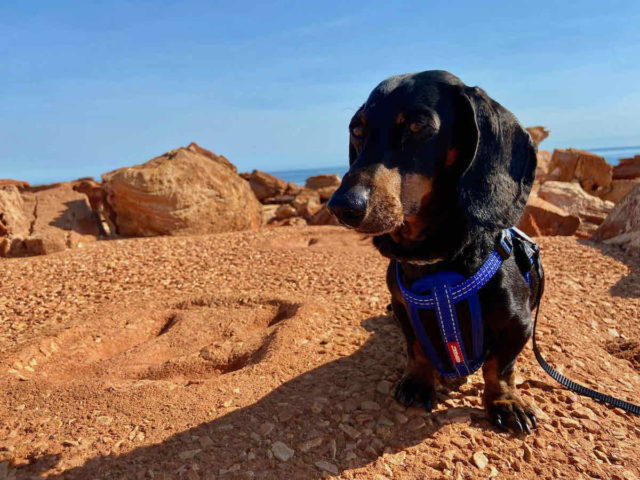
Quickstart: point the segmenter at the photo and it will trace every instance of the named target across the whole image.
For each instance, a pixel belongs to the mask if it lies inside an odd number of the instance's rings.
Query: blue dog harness
[[[446,378],[455,378],[469,375],[476,371],[486,360],[486,352],[484,348],[482,315],[478,291],[490,280],[500,267],[503,261],[511,255],[513,248],[513,235],[523,235],[530,241],[525,234],[516,229],[504,230],[498,246],[474,275],[467,279],[462,275],[454,272],[440,272],[420,278],[407,288],[402,284],[399,263],[396,263],[396,274],[399,287],[409,310],[409,316],[412,327],[424,351],[438,372]],[[443,359],[439,356],[427,334],[420,318],[420,310],[435,311],[441,336],[448,353],[448,359]],[[468,356],[463,342],[456,312],[456,305],[464,301],[468,302],[472,334],[472,356]],[[525,272],[525,279],[530,283],[529,272]]]

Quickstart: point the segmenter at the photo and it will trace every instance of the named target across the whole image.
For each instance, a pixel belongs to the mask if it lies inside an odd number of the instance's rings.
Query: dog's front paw
[[[432,386],[422,380],[417,379],[409,375],[405,375],[399,382],[395,390],[394,398],[399,402],[407,406],[418,407],[424,407],[429,412],[431,411],[434,404],[434,390]]]
[[[537,421],[533,409],[520,398],[517,398],[510,394],[506,394],[488,402],[487,406],[487,410],[493,424],[504,430],[511,429],[520,433],[525,432],[530,435],[532,428],[537,428]]]

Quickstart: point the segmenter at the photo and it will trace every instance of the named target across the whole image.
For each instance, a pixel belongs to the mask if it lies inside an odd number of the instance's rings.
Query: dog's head
[[[535,144],[513,115],[478,88],[465,86],[458,78],[444,71],[427,71],[422,73],[394,76],[378,85],[350,121],[349,170],[327,205],[342,223],[361,232],[376,235],[376,244],[382,253],[394,258],[416,258],[435,261],[446,257],[450,249],[446,240],[446,230],[459,232],[473,227],[496,230],[513,226],[521,215],[534,179],[536,163]]]

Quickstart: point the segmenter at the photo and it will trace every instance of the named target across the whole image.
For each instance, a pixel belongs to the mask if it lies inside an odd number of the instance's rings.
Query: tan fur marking
[[[515,399],[520,399],[516,390],[515,383],[515,375],[514,371],[506,376],[501,376],[498,367],[497,357],[492,357],[482,367],[485,384],[484,393],[485,406],[487,406],[492,402],[502,397],[509,396]]]
[[[398,125],[402,124],[405,120],[404,114],[401,111],[396,117],[396,124]]]
[[[401,196],[401,177],[397,169],[389,169],[379,164],[372,173],[370,182],[371,188],[367,214],[363,222],[357,230],[364,232],[372,232],[376,233],[389,232],[397,228],[402,223],[403,215]]]
[[[448,149],[445,164],[448,167],[454,164],[457,158],[458,153],[457,149],[453,148],[449,150]]]

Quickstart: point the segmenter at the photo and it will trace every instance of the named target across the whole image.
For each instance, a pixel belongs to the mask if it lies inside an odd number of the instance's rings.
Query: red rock
[[[548,173],[551,159],[551,152],[544,150],[539,150],[537,153],[537,164],[535,178],[535,182],[544,182]]]
[[[329,210],[325,203],[321,209],[312,216],[309,220],[309,225],[339,225],[339,221]]]
[[[288,204],[281,204],[275,212],[275,218],[280,220],[297,216],[297,211],[292,205]]]
[[[614,204],[588,194],[581,188],[579,184],[572,182],[547,181],[541,185],[537,193],[540,198],[561,208],[567,212],[580,218],[580,225],[574,234],[581,238],[590,238],[599,225],[603,222],[606,217],[613,208]]]
[[[640,253],[640,185],[636,185],[631,192],[618,203],[593,235],[592,239],[598,241],[603,241],[606,243],[618,245],[630,252]]]
[[[640,178],[640,155],[633,156],[635,157],[629,158],[621,159],[618,165],[613,168],[613,179],[631,179]]]
[[[301,193],[297,195],[292,203],[292,205],[298,212],[300,216],[310,217],[316,214],[320,210],[322,206],[318,192],[312,189],[304,188]]]
[[[612,166],[605,161],[604,157],[585,151],[571,148],[569,149],[556,149],[553,153],[546,180],[569,182],[576,179],[584,190],[591,195],[596,195],[605,190],[610,186],[612,178]]]
[[[115,223],[120,234],[135,236],[173,235],[211,233],[258,228],[261,223],[261,207],[250,187],[236,172],[225,158],[206,153],[192,144],[188,147],[182,147],[155,158],[141,165],[123,168],[104,174],[102,187],[106,202],[115,214]]]
[[[341,184],[341,179],[339,175],[335,174],[324,174],[310,177],[306,180],[305,187],[308,188],[317,190],[326,187],[337,187]]]
[[[0,248],[0,256],[20,256],[46,254],[78,246],[79,244],[97,240],[99,232],[97,223],[85,196],[73,190],[71,183],[59,183],[52,186],[42,186],[33,191],[25,191],[20,194],[15,186],[0,189],[0,209],[5,226],[6,236]]]
[[[533,191],[525,207],[523,214],[517,226],[527,234],[533,236],[558,235],[569,236],[574,234],[580,225],[580,220],[578,216],[571,214],[560,208],[540,198]]]
[[[250,177],[249,183],[256,197],[260,200],[271,197],[275,197],[284,193],[288,184],[283,180],[267,173],[257,170],[253,170]]]
[[[30,188],[30,184],[28,182],[16,180],[8,179],[0,179],[0,188],[7,186],[14,186],[20,190],[26,189]]]
[[[604,192],[600,196],[603,200],[610,201],[614,203],[617,203],[629,193],[635,186],[635,185],[640,184],[640,178],[636,178],[634,179],[616,179],[612,180],[611,186]]]
[[[297,184],[293,182],[288,182],[287,185],[285,192],[286,195],[294,195],[294,196],[298,194],[302,191],[302,187]]]
[[[317,191],[319,195],[322,202],[325,202],[329,200],[333,194],[338,188],[338,186],[326,186],[328,187],[324,187],[317,189]]]
[[[545,139],[549,136],[549,130],[542,126],[526,127],[526,129],[532,138],[534,142],[538,145]]]

